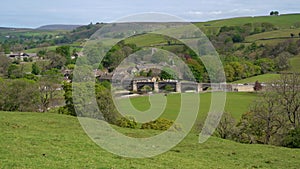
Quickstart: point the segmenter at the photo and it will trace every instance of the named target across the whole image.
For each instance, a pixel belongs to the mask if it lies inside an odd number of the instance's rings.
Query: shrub
[[[123,117],[119,118],[116,122],[116,126],[117,125],[120,127],[126,128],[130,128],[134,129],[137,128],[137,123],[134,118],[129,118],[131,117],[125,118],[127,117]]]
[[[234,134],[235,128],[235,120],[230,113],[226,112],[225,112],[220,120],[218,127],[216,128],[216,132],[217,136],[221,138],[226,139],[232,138],[232,137],[235,133]]]
[[[59,107],[59,109],[57,110],[59,114],[63,114],[68,115],[76,116],[76,112],[75,111],[73,112],[74,111],[71,112],[68,108],[68,106],[62,106],[64,107]],[[51,112],[55,112],[55,110],[53,111],[49,111]]]
[[[291,130],[284,139],[283,144],[283,146],[291,148],[300,148],[300,127],[297,128],[292,130]]]
[[[146,129],[163,130],[168,130],[174,123],[174,121],[162,118],[159,118],[159,119],[152,121],[142,124],[141,129]],[[174,129],[177,130],[181,130],[181,127],[178,125],[174,125]]]

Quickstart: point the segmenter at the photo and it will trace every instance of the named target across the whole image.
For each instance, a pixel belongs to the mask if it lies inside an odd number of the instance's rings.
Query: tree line
[[[224,113],[216,132],[218,136],[225,139],[229,139],[244,143],[248,143],[253,144],[253,143],[277,145],[295,148],[300,148],[300,85],[300,75],[295,73],[285,73],[287,74],[282,74],[280,79],[269,84],[263,91],[258,94],[259,95],[250,106],[249,112],[244,113],[238,122],[228,113]]]

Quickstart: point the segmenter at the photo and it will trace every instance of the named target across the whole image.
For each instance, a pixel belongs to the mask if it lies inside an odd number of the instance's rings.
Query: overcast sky
[[[134,14],[146,12],[161,12],[177,16],[189,21],[204,21],[223,18],[246,16],[268,15],[270,11],[277,10],[281,13],[300,13],[300,0],[250,0],[246,1],[242,0],[163,0],[82,0],[3,0],[1,4],[0,27],[36,27],[49,24],[87,24],[91,22],[112,22],[122,17]]]

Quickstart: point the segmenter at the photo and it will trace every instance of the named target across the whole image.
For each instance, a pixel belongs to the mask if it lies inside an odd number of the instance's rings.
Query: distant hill
[[[42,26],[38,28],[35,29],[42,30],[73,30],[83,25],[67,25],[59,24],[55,24],[53,25],[48,25]]]
[[[243,25],[247,23],[259,23],[268,22],[273,24],[279,27],[280,28],[290,28],[290,27],[295,25],[295,23],[299,23],[300,15],[300,14],[296,13],[292,14],[284,14],[277,16],[265,16],[245,17],[241,17],[225,19],[208,21],[209,22],[200,22],[195,24],[199,26],[200,27],[204,26],[207,27],[212,27],[231,26],[238,26]]]

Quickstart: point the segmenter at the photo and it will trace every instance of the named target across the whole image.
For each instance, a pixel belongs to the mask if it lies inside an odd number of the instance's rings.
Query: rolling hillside
[[[196,23],[197,26],[202,27],[213,27],[230,26],[239,26],[243,25],[247,23],[259,23],[268,22],[273,24],[277,26],[281,29],[288,29],[295,25],[295,23],[299,22],[300,18],[300,15],[298,14],[282,14],[284,15],[276,16],[268,16],[248,17],[243,17],[226,19],[218,20],[211,21],[205,22]]]
[[[286,148],[262,145],[241,144],[213,137],[203,144],[198,144],[198,137],[197,133],[192,132],[179,144],[168,152],[152,158],[140,159],[134,159],[121,157],[111,154],[98,146],[85,134],[78,121],[75,117],[57,114],[39,113],[0,112],[0,127],[1,131],[0,154],[0,168],[63,168],[100,168],[104,169],[117,168],[129,169],[136,168],[186,168],[184,169],[193,168],[261,168],[297,168],[300,164],[300,151],[297,149],[290,149]],[[132,137],[139,136],[146,136],[158,134],[158,131],[148,130],[140,130],[126,129],[115,127],[119,131]]]

